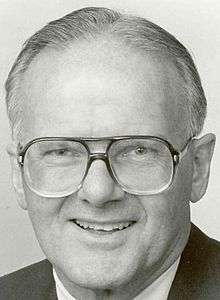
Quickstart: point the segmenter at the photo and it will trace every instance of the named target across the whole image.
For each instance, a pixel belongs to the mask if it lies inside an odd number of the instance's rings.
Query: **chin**
[[[128,284],[128,282],[130,282],[132,276],[129,276],[127,273],[123,274],[117,274],[116,277],[114,272],[113,272],[109,274],[103,273],[99,274],[95,273],[89,273],[79,276],[75,277],[74,283],[82,287],[94,290],[98,289],[99,290],[106,290],[106,289],[110,290],[116,289],[121,286]]]
[[[93,264],[84,264],[82,261],[81,264],[76,265],[72,265],[72,267],[66,265],[59,269],[64,277],[69,283],[73,283],[84,288],[95,290],[104,290],[109,289],[113,290],[117,288],[128,284],[132,279],[135,275],[137,267],[135,269],[134,265],[130,266],[123,265],[119,262],[117,267],[109,262]]]

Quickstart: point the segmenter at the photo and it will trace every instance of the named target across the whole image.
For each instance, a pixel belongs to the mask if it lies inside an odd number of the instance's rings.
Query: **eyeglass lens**
[[[48,197],[61,197],[75,192],[79,187],[86,173],[89,156],[87,148],[81,143],[77,141],[40,141],[31,145],[26,152],[24,162],[24,175],[28,186],[36,193]],[[117,140],[112,143],[108,151],[109,162],[113,175],[120,185],[127,191],[136,194],[144,194],[155,193],[166,187],[170,183],[173,173],[173,160],[169,149],[165,143],[156,139],[143,139],[129,139]]]

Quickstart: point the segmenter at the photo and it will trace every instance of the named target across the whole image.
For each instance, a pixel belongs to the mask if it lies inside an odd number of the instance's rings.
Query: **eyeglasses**
[[[18,161],[23,170],[24,179],[28,187],[37,194],[44,197],[61,197],[70,195],[80,189],[93,161],[100,159],[104,161],[111,176],[114,180],[126,192],[137,195],[150,195],[157,194],[167,189],[172,183],[178,164],[187,151],[191,138],[187,143],[185,147],[180,151],[175,150],[173,146],[167,141],[161,138],[153,136],[122,136],[118,137],[86,138],[52,137],[38,138],[31,141],[23,147],[18,146]],[[89,143],[107,141],[108,143],[105,153],[94,153],[90,151]]]

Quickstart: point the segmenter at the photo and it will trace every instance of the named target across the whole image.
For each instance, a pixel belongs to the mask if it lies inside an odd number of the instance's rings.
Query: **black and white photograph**
[[[0,148],[0,300],[220,300],[220,141],[220,75],[220,2],[216,0],[159,0],[87,0],[83,1],[75,0],[0,0]]]

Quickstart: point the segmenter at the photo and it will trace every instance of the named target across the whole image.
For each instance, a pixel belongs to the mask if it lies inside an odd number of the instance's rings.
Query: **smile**
[[[134,224],[134,221],[121,222],[113,223],[99,223],[84,221],[83,221],[75,219],[73,220],[72,220],[77,226],[84,230],[97,232],[104,233],[112,233],[118,231],[124,230]]]

